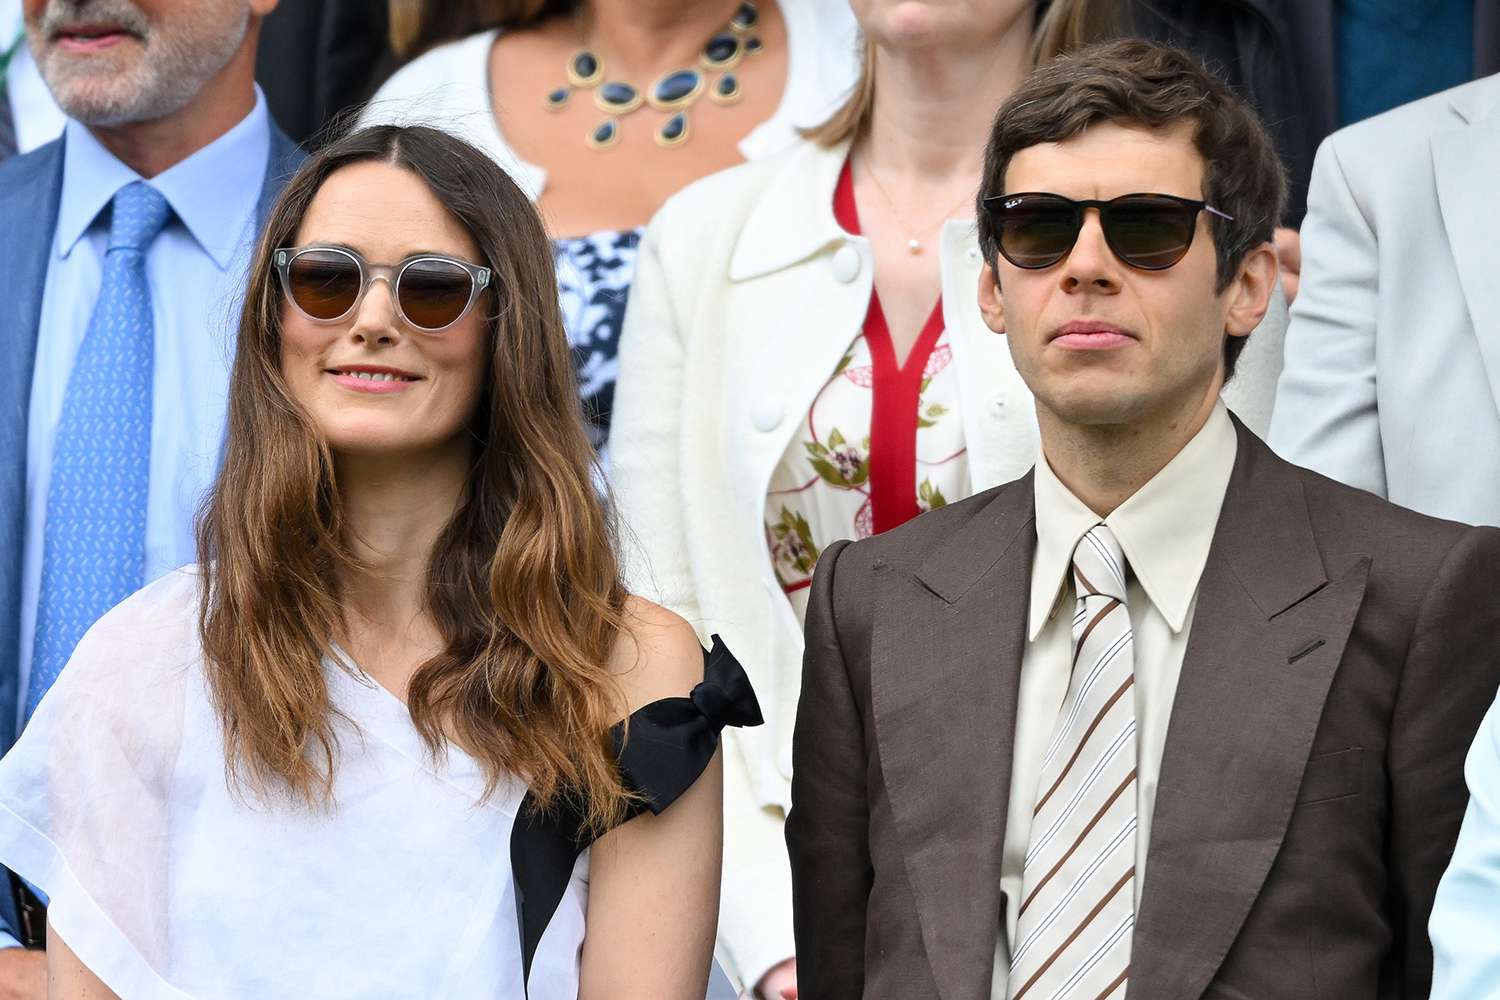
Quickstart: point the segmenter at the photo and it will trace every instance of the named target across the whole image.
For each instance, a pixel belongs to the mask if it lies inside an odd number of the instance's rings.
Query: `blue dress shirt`
[[[1431,1000],[1475,1000],[1500,996],[1500,699],[1488,711],[1466,762],[1470,802],[1452,860],[1439,885],[1429,930],[1434,948],[1434,975]]]
[[[147,254],[146,267],[152,297],[155,340],[150,468],[147,505],[145,583],[196,559],[193,518],[217,471],[224,428],[229,370],[271,140],[271,124],[259,89],[253,111],[221,137],[149,181],[169,202],[174,216]],[[19,685],[23,707],[30,674],[41,575],[45,521],[52,455],[68,378],[100,289],[109,226],[100,214],[121,187],[141,178],[75,121],[66,125],[61,202],[44,291],[28,418],[25,534],[22,570]]]

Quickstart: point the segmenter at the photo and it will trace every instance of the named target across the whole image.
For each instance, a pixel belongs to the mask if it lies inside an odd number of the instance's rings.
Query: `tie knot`
[[[1121,548],[1109,528],[1101,523],[1086,533],[1074,550],[1073,565],[1076,592],[1079,599],[1094,595],[1102,595],[1122,602],[1126,601],[1125,559]]]
[[[162,194],[142,181],[136,181],[125,186],[114,196],[108,250],[123,249],[144,251],[163,230],[171,214],[171,208]]]

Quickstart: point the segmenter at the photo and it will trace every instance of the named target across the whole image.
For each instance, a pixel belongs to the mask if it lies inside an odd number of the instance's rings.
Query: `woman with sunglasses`
[[[747,662],[766,706],[767,727],[727,738],[725,885],[719,957],[732,959],[743,982],[771,1000],[794,986],[790,876],[781,827],[790,801],[791,737],[800,682],[802,623],[814,564],[829,543],[888,530],[925,511],[1024,475],[1035,461],[1037,434],[1032,400],[1011,361],[1007,343],[986,328],[975,301],[982,266],[972,216],[991,117],[1033,62],[1111,29],[1108,0],[1060,0],[1044,10],[1028,0],[995,2],[854,0],[852,7],[868,44],[863,77],[847,105],[792,152],[708,179],[669,201],[646,234],[624,336],[614,435],[614,482],[625,524],[637,539],[628,578],[704,630],[721,632]],[[1269,416],[1270,378],[1242,385]]]
[[[223,467],[200,521],[201,563],[144,588],[93,627],[0,770],[0,860],[47,896],[52,997],[391,998],[703,998],[719,898],[719,729],[758,723],[758,709],[743,672],[720,644],[706,655],[686,622],[623,591],[577,403],[546,236],[526,196],[482,153],[437,130],[379,127],[330,145],[294,176],[272,213],[253,266],[234,365]]]

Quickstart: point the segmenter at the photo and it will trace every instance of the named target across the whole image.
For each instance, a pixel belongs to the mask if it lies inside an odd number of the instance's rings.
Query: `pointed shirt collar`
[[[265,178],[270,148],[270,122],[263,95],[257,86],[255,105],[248,115],[222,136],[147,182],[166,198],[175,216],[222,271],[228,269],[257,204]],[[69,120],[65,128],[63,182],[55,244],[59,257],[67,257],[121,188],[143,178],[109,151],[80,122]]]
[[[1236,431],[1223,402],[1218,402],[1202,428],[1165,467],[1107,517],[1100,518],[1062,484],[1044,458],[1036,464],[1035,487],[1037,547],[1033,564],[1028,630],[1029,640],[1035,641],[1066,591],[1074,547],[1090,529],[1102,522],[1109,527],[1123,550],[1129,569],[1175,635],[1183,630],[1211,545],[1238,448]]]

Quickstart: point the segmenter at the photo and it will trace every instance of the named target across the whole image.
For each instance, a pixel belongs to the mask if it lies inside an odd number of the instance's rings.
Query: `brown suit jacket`
[[[1467,799],[1462,772],[1464,756],[1500,681],[1500,531],[1427,518],[1289,464],[1240,426],[1238,455],[1203,576],[1165,747],[1131,961],[1130,1000],[1336,1000],[1427,997],[1433,963],[1426,928],[1435,888],[1449,859]],[[1035,533],[1031,475],[866,540],[829,547],[815,573],[794,750],[793,805],[786,826],[793,875],[799,982],[804,1000],[987,1000],[1002,914],[1000,867]]]

